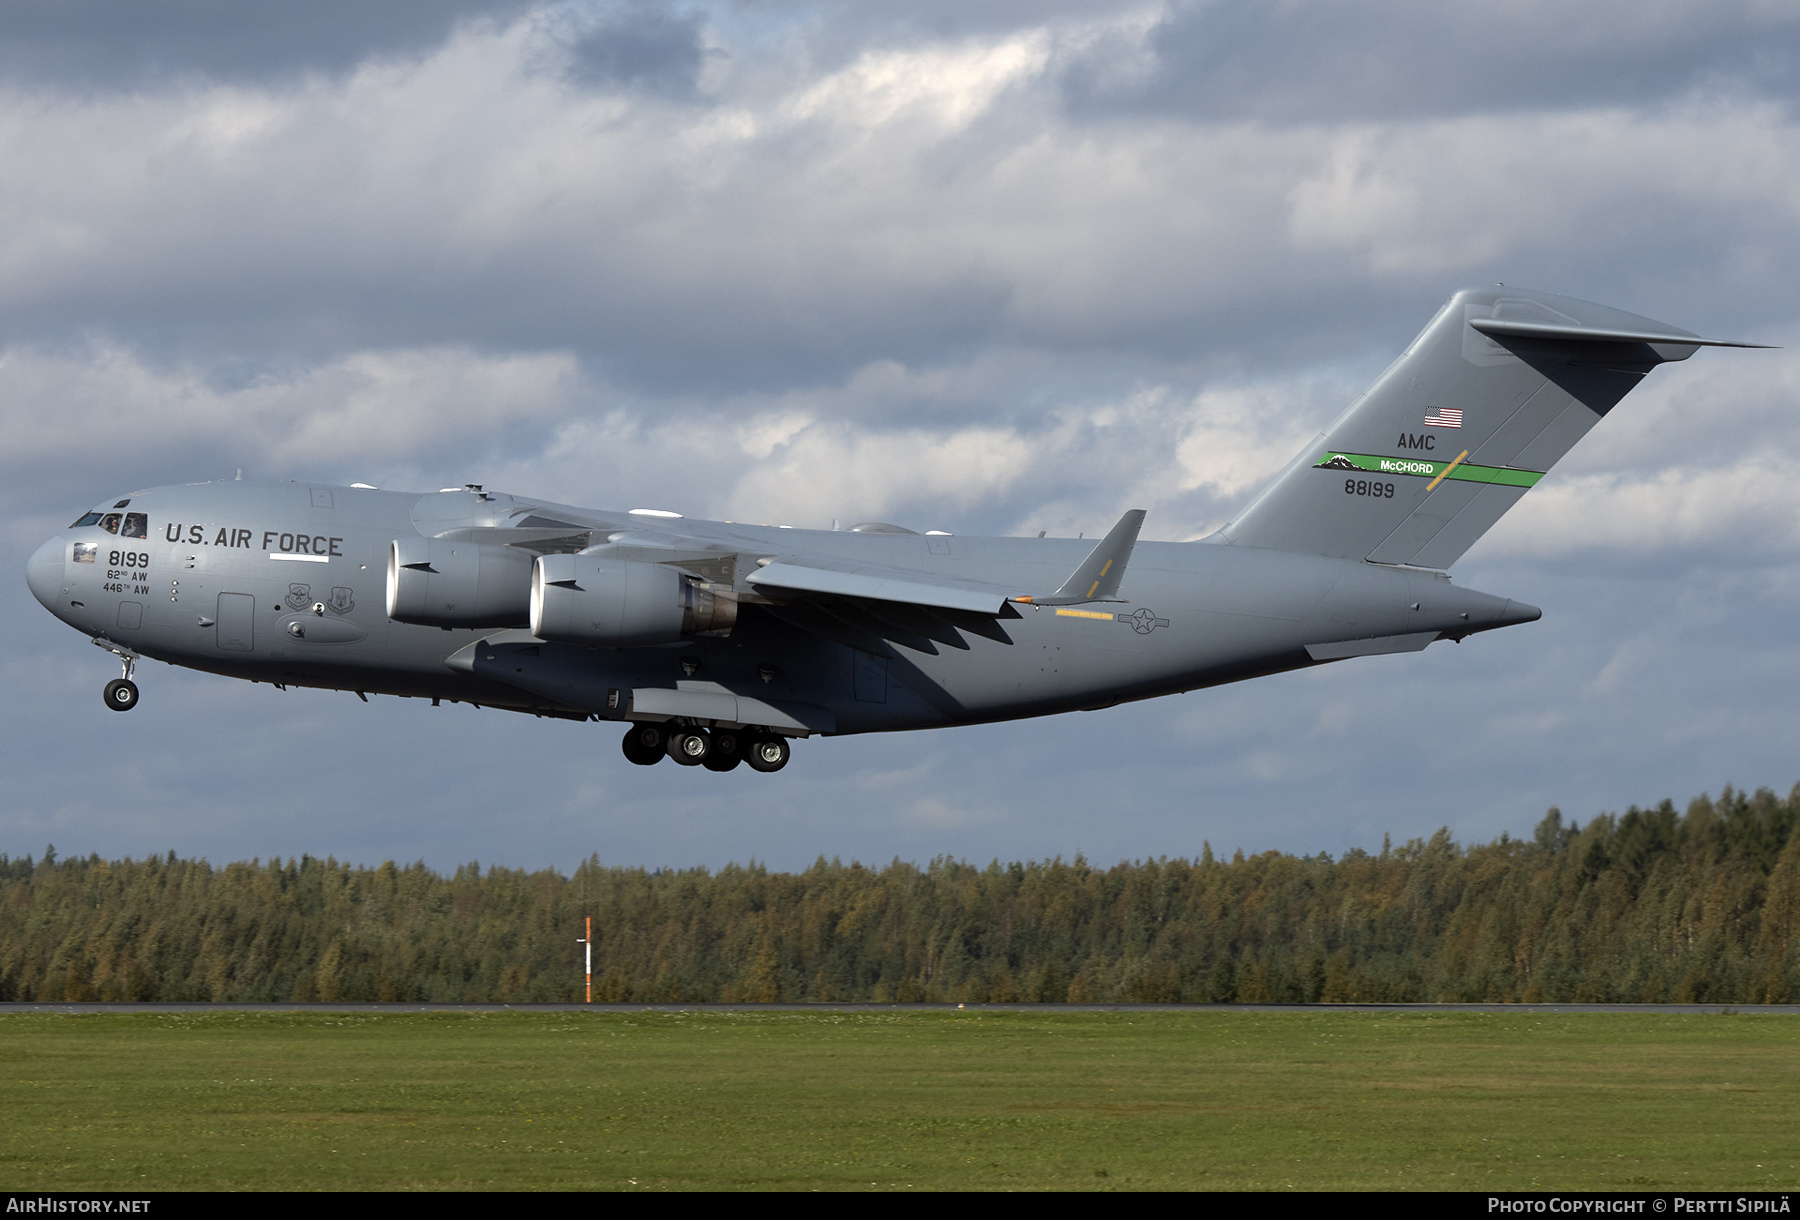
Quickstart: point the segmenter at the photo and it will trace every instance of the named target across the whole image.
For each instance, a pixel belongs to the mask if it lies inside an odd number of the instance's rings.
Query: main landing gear
[[[622,742],[622,751],[628,760],[637,765],[653,765],[666,756],[683,766],[701,766],[716,772],[730,771],[744,761],[755,771],[768,773],[780,770],[788,761],[791,752],[787,739],[775,734],[736,729],[707,729],[695,726],[641,722],[632,724]]]
[[[129,649],[103,638],[96,638],[93,642],[118,656],[123,666],[123,676],[110,682],[104,687],[103,698],[107,707],[116,711],[128,711],[134,708],[139,700],[139,689],[132,680],[138,655]]]

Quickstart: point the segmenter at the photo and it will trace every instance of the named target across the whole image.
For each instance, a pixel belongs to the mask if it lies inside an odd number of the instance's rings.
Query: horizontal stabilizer
[[[1499,318],[1472,318],[1468,324],[1476,330],[1495,338],[1507,337],[1562,341],[1575,341],[1745,348],[1767,348],[1772,346],[1745,342],[1708,339],[1670,328],[1668,332],[1612,329],[1522,321]]]
[[[1117,591],[1146,514],[1145,510],[1128,510],[1056,592],[1049,596],[1023,596],[1013,599],[1021,602],[1042,605],[1070,605],[1088,602],[1117,600]]]

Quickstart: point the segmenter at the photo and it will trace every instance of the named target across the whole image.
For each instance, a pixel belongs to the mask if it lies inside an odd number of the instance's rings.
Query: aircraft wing
[[[1000,620],[1020,617],[1012,602],[1064,605],[1114,598],[1144,516],[1143,510],[1130,510],[1053,594],[1029,594],[1016,588],[962,576],[905,569],[844,559],[792,556],[768,560],[744,581],[774,600],[770,612],[800,628],[878,655],[892,655],[888,641],[935,655],[938,643],[967,650],[964,631],[1005,644],[1013,643]]]
[[[894,657],[890,643],[935,655],[939,644],[961,650],[969,649],[963,631],[1008,644],[1012,642],[999,620],[1019,617],[1004,586],[936,573],[926,573],[838,559],[792,557],[771,561],[744,579],[753,587],[776,601],[765,609],[795,627],[875,655]]]

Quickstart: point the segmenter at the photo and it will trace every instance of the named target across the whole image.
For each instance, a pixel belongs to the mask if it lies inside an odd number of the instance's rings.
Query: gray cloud
[[[605,88],[637,88],[672,97],[694,97],[706,55],[703,17],[696,11],[672,11],[663,6],[636,2],[603,13],[598,19],[580,24],[568,41],[571,77],[581,84]]]
[[[1326,0],[1188,0],[1171,5],[1143,42],[1120,36],[1099,39],[1071,57],[1062,77],[1072,104],[1085,109],[1141,108],[1206,119],[1338,123],[1347,120],[1433,117],[1574,107],[1641,105],[1700,91],[1794,98],[1800,19],[1790,6],[1753,0],[1714,4],[1609,2],[1571,7],[1541,0],[1497,6],[1449,6],[1422,0],[1385,0],[1348,6]]]
[[[153,87],[172,78],[193,77],[230,81],[262,81],[298,72],[343,72],[370,58],[416,52],[440,43],[458,23],[473,19],[508,20],[530,7],[530,0],[400,0],[378,4],[323,0],[302,5],[229,3],[222,0],[16,0],[0,7],[0,71],[13,80],[82,90],[117,91]]]
[[[995,345],[1170,362],[1219,357],[1271,366],[1384,343],[1448,286],[1498,277],[1580,291],[1607,284],[1640,308],[1658,309],[1657,285],[1682,284],[1678,306],[1729,322],[1751,284],[1778,284],[1793,264],[1795,128],[1783,112],[1752,104],[1694,104],[1655,115],[1611,111],[1298,128],[1156,121],[1101,129],[1071,123],[1038,87],[1054,67],[1054,40],[1029,30],[992,42],[886,49],[769,95],[726,78],[709,108],[588,94],[535,71],[543,40],[525,26],[460,39],[415,65],[280,88],[174,89],[148,97],[0,103],[10,128],[0,334],[44,341],[94,329],[154,353],[221,359],[328,359],[373,346],[572,350],[609,379],[659,394],[836,382],[872,360],[937,365]]]

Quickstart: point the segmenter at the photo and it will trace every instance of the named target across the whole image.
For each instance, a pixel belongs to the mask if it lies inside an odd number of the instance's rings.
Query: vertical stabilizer
[[[1532,291],[1497,287],[1457,293],[1382,377],[1264,489],[1221,534],[1230,544],[1442,569],[1452,564],[1657,364],[1687,358],[1700,346],[1753,346],[1708,340],[1653,320],[1589,302]]]

